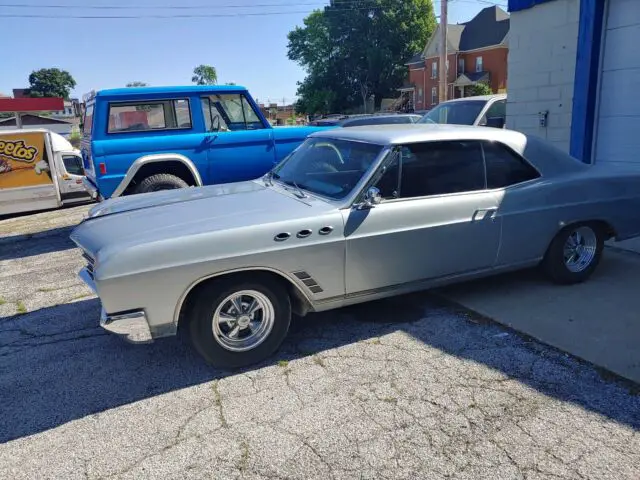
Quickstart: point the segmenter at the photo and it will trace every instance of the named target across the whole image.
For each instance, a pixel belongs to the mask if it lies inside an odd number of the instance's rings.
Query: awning
[[[454,81],[453,85],[457,87],[470,86],[477,84],[479,82],[489,82],[489,72],[484,71],[482,72],[473,72],[460,74],[460,76]]]

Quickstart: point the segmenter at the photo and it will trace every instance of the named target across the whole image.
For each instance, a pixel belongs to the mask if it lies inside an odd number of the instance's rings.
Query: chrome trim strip
[[[92,290],[94,294],[98,295],[96,286],[93,277],[89,272],[87,268],[86,267],[82,269],[78,272],[78,274],[79,278]]]
[[[121,337],[127,342],[136,344],[147,343],[152,343],[153,339],[145,313],[143,310],[111,315],[107,314],[103,307],[101,313],[100,322],[100,326],[111,333]]]

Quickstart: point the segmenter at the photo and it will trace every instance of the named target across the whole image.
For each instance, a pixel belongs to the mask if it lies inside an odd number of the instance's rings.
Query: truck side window
[[[203,114],[207,131],[227,131],[252,130],[264,128],[259,116],[243,94],[216,94],[202,98]]]
[[[176,99],[176,100],[115,103],[109,104],[109,116],[108,133],[135,132],[161,130],[190,129],[192,124],[188,99]]]
[[[69,174],[76,175],[80,175],[80,176],[84,175],[84,171],[82,163],[82,159],[76,155],[63,155],[63,161],[65,169]]]

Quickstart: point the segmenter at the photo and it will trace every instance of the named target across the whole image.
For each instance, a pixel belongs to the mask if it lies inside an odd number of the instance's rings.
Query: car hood
[[[70,238],[93,258],[127,247],[143,245],[159,245],[165,240],[196,235],[218,231],[254,227],[261,224],[285,222],[303,217],[321,215],[336,208],[330,204],[314,197],[299,199],[279,186],[267,186],[259,180],[217,185],[141,194],[108,200],[92,208],[88,218],[75,228]]]

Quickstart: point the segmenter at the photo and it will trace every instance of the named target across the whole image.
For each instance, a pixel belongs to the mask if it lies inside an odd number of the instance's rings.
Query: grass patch
[[[20,300],[16,303],[17,307],[17,312],[20,314],[24,314],[28,311],[23,301]]]
[[[288,366],[289,362],[288,360],[279,360],[277,363],[279,367],[286,368]]]
[[[7,301],[0,297],[0,306],[6,304],[7,302]]]

